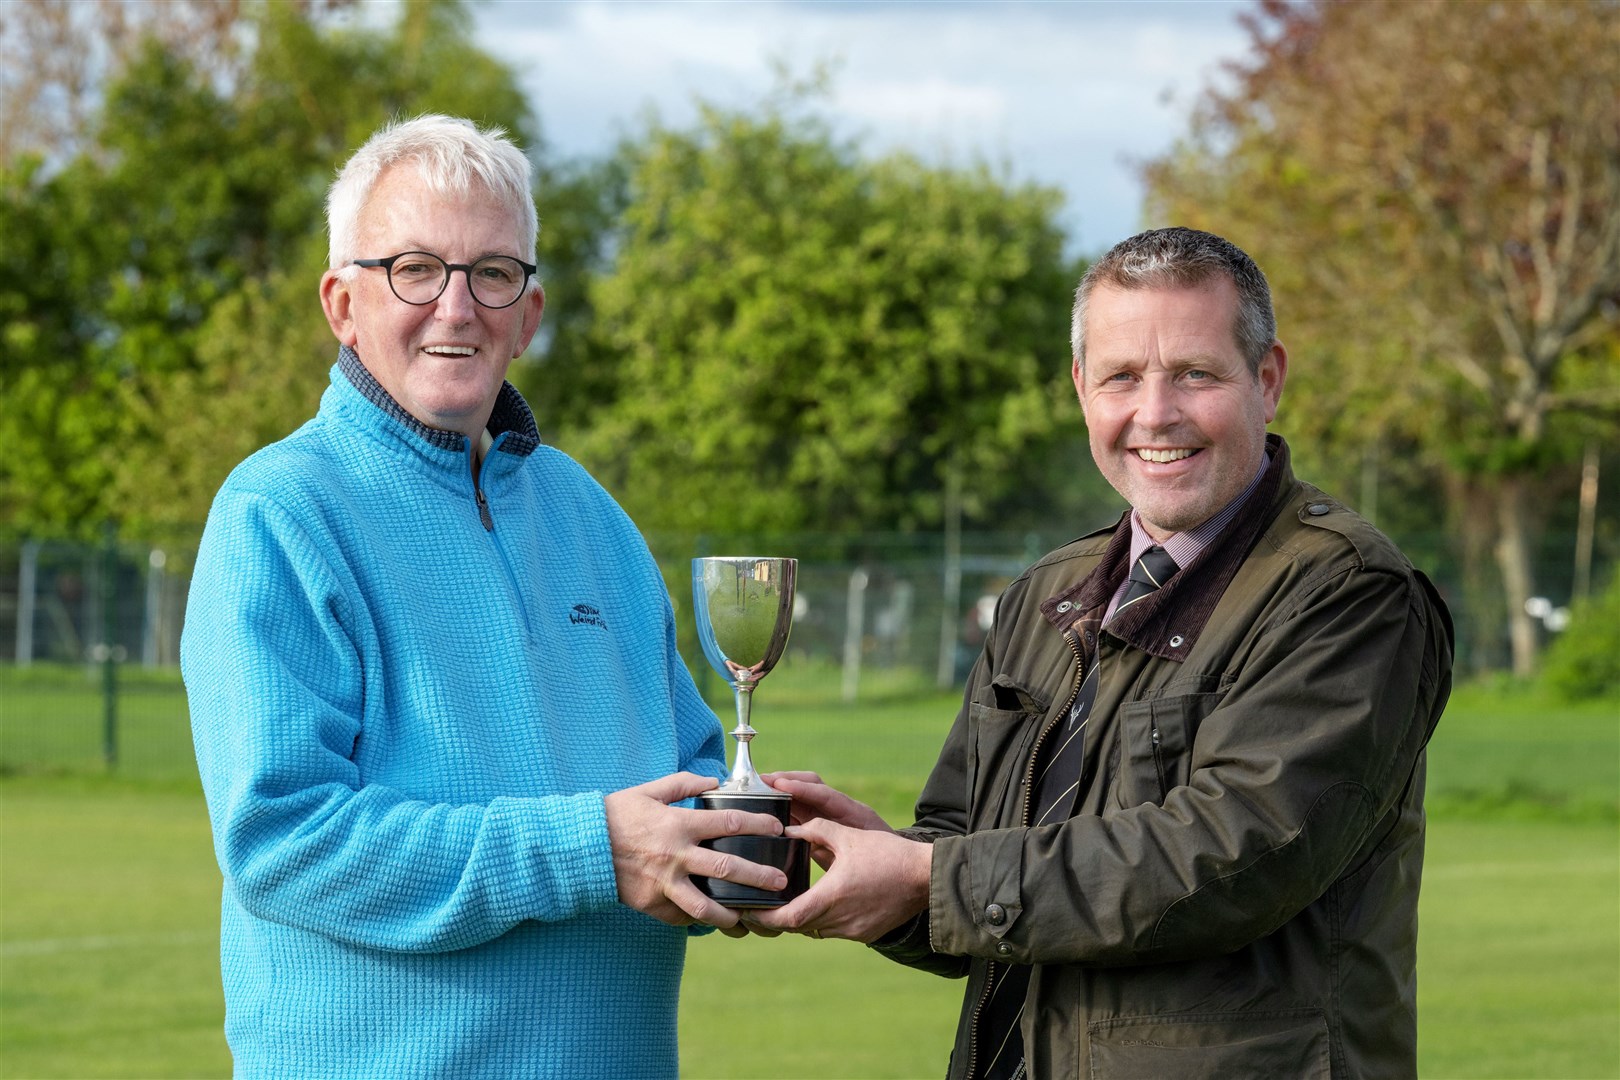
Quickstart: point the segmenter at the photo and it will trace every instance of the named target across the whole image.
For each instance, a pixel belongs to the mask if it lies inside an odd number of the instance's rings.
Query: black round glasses
[[[486,256],[471,264],[452,264],[429,252],[410,251],[381,259],[355,259],[351,265],[368,268],[382,267],[386,270],[391,290],[401,301],[418,306],[434,303],[442,294],[455,270],[466,274],[470,291],[475,301],[486,308],[499,309],[511,306],[521,297],[529,279],[537,271],[537,266],[509,256]]]

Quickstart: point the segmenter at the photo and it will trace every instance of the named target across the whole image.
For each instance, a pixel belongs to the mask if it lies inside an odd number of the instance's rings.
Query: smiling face
[[[464,272],[453,272],[443,294],[433,303],[418,306],[399,301],[390,288],[385,269],[361,268],[348,271],[330,270],[321,279],[321,298],[330,327],[341,342],[353,348],[367,369],[402,408],[428,427],[460,432],[476,442],[487,423],[511,360],[525,351],[538,326],[545,301],[536,287],[508,308],[493,310],[474,301]],[[409,164],[392,166],[379,177],[358,221],[358,245],[363,257],[385,258],[406,251],[432,252],[449,263],[470,264],[489,254],[529,259],[533,254],[517,250],[522,225],[514,212],[488,191],[477,186],[465,200],[435,195]]]
[[[1106,480],[1136,509],[1148,533],[1157,541],[1200,525],[1219,512],[1247,487],[1263,460],[1266,425],[1274,418],[1286,372],[1286,352],[1274,341],[1254,375],[1234,340],[1233,325],[1239,295],[1230,280],[1223,276],[1196,287],[1124,289],[1104,284],[1092,291],[1085,323],[1085,367],[1074,364],[1073,376],[1088,428],[1091,452]]]

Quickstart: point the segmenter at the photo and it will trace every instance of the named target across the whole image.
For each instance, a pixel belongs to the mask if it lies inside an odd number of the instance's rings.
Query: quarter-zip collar
[[[468,499],[484,531],[493,533],[495,524],[490,498],[491,484],[521,468],[540,445],[536,423],[527,403],[510,383],[503,383],[482,438],[483,455],[480,461],[480,446],[459,432],[429,427],[410,414],[386,391],[351,348],[342,345],[322,407],[323,413],[329,406],[370,437],[388,444],[404,455],[401,463],[425,473]]]
[[[1108,633],[1153,656],[1180,662],[1186,659],[1234,575],[1278,511],[1275,499],[1291,476],[1288,447],[1280,436],[1268,433],[1266,446],[1272,462],[1248,498],[1261,511],[1241,511],[1228,529],[1159,589],[1116,616],[1107,626]],[[1073,629],[1092,641],[1086,631],[1098,631],[1111,598],[1128,571],[1132,535],[1128,510],[1122,514],[1095,569],[1074,586],[1042,602],[1040,610],[1049,623],[1061,630]]]
[[[437,448],[463,454],[469,450],[469,441],[462,433],[429,427],[405,410],[379,383],[353,349],[345,345],[340,347],[337,363],[338,369],[358,392],[393,420],[424,441]],[[490,449],[526,458],[541,444],[533,413],[511,382],[503,382],[487,426],[494,441]]]

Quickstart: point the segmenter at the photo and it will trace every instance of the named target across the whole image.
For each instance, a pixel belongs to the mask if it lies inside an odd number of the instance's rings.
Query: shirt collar
[[[1271,453],[1265,452],[1255,474],[1246,488],[1218,513],[1196,528],[1173,534],[1160,545],[1179,567],[1187,566],[1212,543],[1217,536],[1235,519],[1245,503],[1258,487],[1271,463]],[[1131,566],[1151,547],[1159,544],[1146,531],[1136,510],[1132,509],[1129,516],[1131,532],[1130,561]]]

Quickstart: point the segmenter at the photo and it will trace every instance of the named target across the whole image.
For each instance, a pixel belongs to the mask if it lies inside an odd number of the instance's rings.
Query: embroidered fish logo
[[[573,606],[569,613],[569,622],[578,625],[592,625],[606,629],[607,624],[602,617],[599,609],[587,603],[578,603]]]

